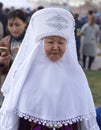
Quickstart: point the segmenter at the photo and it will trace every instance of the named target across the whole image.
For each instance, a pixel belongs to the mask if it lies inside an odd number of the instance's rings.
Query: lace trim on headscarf
[[[46,120],[32,116],[25,113],[23,113],[19,111],[17,113],[20,118],[25,118],[23,119],[30,121],[28,122],[33,122],[38,124],[42,124],[44,126],[58,128],[63,126],[63,125],[67,126],[68,125],[72,125],[73,123],[77,123],[77,122],[85,120],[89,120],[91,118],[95,117],[95,114],[93,113],[88,114],[90,115],[86,115],[78,116],[74,118],[68,119],[57,121]]]

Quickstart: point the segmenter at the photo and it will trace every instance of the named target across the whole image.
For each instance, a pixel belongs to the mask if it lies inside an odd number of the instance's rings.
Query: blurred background
[[[91,8],[99,10],[101,10],[101,0],[89,0],[91,1],[87,0],[8,0],[10,1],[6,0],[0,0],[0,3],[1,1],[4,5],[4,8],[12,7],[19,8],[30,8],[32,9],[37,7],[38,6],[42,5],[46,7],[47,6],[60,6],[68,8],[74,11],[79,11],[83,13],[87,10],[85,9]]]

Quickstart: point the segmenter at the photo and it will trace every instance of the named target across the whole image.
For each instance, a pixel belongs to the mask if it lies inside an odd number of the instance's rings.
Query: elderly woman
[[[25,36],[18,53],[11,68],[2,88],[2,91],[5,96],[5,98],[0,111],[1,114],[0,119],[0,130],[19,130],[17,129],[26,130],[23,128],[27,128],[27,130],[42,130],[40,129],[46,130],[50,129],[69,130],[99,130],[98,126],[96,122],[96,114],[94,105],[91,93],[84,73],[78,62],[76,52],[74,33],[74,20],[72,14],[68,11],[64,9],[58,8],[46,8],[36,12],[32,17]]]

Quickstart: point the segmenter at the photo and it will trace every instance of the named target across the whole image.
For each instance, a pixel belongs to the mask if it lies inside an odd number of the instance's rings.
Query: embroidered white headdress
[[[8,126],[13,128],[17,121],[18,117],[23,117],[28,120],[43,124],[43,125],[55,127],[65,125],[72,124],[72,123],[92,118],[96,116],[92,97],[85,75],[77,60],[74,33],[74,21],[73,17],[71,13],[64,9],[58,8],[47,8],[42,10],[35,13],[32,17],[27,30],[26,34],[16,58],[11,68],[2,88],[2,92],[4,93],[5,97],[1,110],[1,121],[0,126],[2,129],[2,122],[5,129],[7,125]],[[64,37],[67,41],[66,47],[66,51],[63,57],[59,61],[55,62],[50,61],[46,55],[44,51],[43,42],[44,37],[49,36],[55,36],[53,35]],[[6,119],[7,122],[5,122],[5,117]]]

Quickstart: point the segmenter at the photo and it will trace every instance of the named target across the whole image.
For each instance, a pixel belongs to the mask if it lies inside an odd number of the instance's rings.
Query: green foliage
[[[90,89],[91,89],[95,104],[96,107],[101,105],[101,71],[88,71],[86,72],[85,72],[89,83]]]

